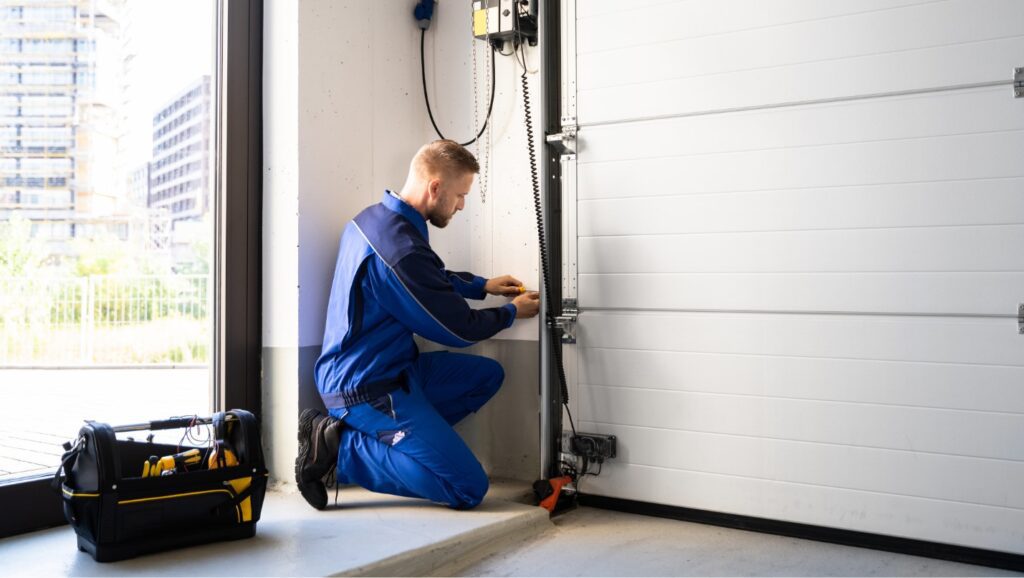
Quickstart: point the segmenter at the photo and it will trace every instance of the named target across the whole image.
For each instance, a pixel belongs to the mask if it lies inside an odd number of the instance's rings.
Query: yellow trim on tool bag
[[[235,491],[235,495],[237,495],[248,488],[252,482],[252,477],[247,477],[243,478],[237,478],[229,481],[229,483]],[[252,517],[252,505],[251,498],[248,497],[241,501],[239,505],[241,516],[241,521],[251,521]]]
[[[100,496],[100,493],[95,493],[75,492],[69,489],[65,486],[63,486],[62,489],[63,494],[69,498],[95,498]]]
[[[139,498],[128,500],[118,500],[118,505],[138,503],[178,498],[199,495],[215,493],[226,493],[233,498],[236,495],[227,489],[216,489],[214,490],[209,490],[161,496],[157,496],[145,498]],[[241,522],[241,512],[239,506],[235,505],[236,515],[236,521]]]
[[[225,489],[217,489],[213,490],[207,490],[201,491],[167,495],[144,498],[139,498],[128,500],[119,500],[117,504],[127,504],[176,498],[197,495],[222,492],[232,495],[231,492]]]

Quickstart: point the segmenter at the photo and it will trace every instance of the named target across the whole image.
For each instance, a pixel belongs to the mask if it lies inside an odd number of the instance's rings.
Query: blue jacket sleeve
[[[446,269],[444,273],[454,288],[457,293],[468,299],[481,300],[486,297],[485,287],[487,279],[465,272],[453,272]]]
[[[376,260],[378,272],[370,277],[372,288],[382,307],[412,331],[428,339],[447,346],[464,347],[491,337],[514,323],[516,308],[511,303],[501,307],[473,310],[455,289],[445,272],[431,256],[419,253],[410,253],[390,268],[382,261]]]

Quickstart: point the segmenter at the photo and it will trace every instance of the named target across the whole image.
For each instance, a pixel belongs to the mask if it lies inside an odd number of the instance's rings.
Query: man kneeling
[[[315,367],[315,379],[329,416],[307,408],[300,417],[296,482],[304,498],[318,510],[327,505],[326,477],[336,472],[338,483],[353,483],[376,492],[423,498],[463,510],[479,505],[489,486],[482,466],[451,426],[484,405],[498,390],[505,376],[501,365],[489,358],[446,352],[420,354],[413,340],[413,333],[446,346],[464,347],[489,338],[516,320],[538,315],[539,294],[522,292],[522,283],[507,275],[488,280],[471,274],[448,271],[429,245],[427,222],[442,229],[463,208],[479,166],[471,153],[453,141],[440,139],[421,148],[412,160],[407,181],[399,194],[386,190],[382,202],[365,209],[347,225],[342,236],[328,308],[323,349]],[[503,307],[473,310],[464,299],[483,299],[486,294],[516,296]]]

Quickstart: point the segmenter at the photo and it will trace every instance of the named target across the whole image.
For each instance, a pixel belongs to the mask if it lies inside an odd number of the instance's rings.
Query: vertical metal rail
[[[552,297],[556,303],[547,303],[542,296],[540,318],[540,478],[549,478],[558,475],[560,434],[562,427],[561,397],[556,367],[553,363],[552,347],[561,347],[561,343],[553,342],[551,331],[544,323],[550,307],[556,315],[560,314],[561,290],[561,250],[560,243],[550,241],[561,239],[561,169],[560,156],[546,140],[543,150],[542,194],[544,223],[547,242]],[[539,25],[542,85],[543,89],[541,111],[542,135],[557,133],[561,127],[561,5],[562,0],[543,0],[539,13]]]

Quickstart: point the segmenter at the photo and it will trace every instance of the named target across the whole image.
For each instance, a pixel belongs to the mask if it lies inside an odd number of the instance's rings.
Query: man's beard
[[[428,219],[431,224],[438,228],[445,228],[450,221],[453,215],[444,215],[440,210],[436,210],[428,215]]]

